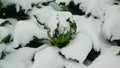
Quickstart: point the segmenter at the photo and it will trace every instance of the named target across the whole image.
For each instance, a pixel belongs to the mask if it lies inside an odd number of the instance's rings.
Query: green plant
[[[70,18],[69,18],[65,21],[69,22],[70,30],[66,30],[68,31],[66,33],[65,30],[61,33],[59,30],[59,22],[56,29],[55,30],[54,34],[52,35],[49,33],[51,32],[50,28],[45,25],[45,24],[40,22],[35,14],[34,16],[39,24],[45,26],[43,27],[47,30],[47,34],[49,38],[49,39],[53,46],[56,46],[60,48],[65,47],[70,41],[72,37],[76,32],[77,26],[75,21],[74,20],[70,20]]]

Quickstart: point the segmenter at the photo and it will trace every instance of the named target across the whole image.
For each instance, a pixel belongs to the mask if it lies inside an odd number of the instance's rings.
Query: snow
[[[62,68],[64,66],[64,62],[62,62],[62,58],[60,57],[58,51],[60,50],[56,47],[50,46],[41,51],[36,53],[34,60],[35,58],[35,60],[33,64],[30,68]],[[51,62],[48,62],[49,61]]]
[[[32,9],[32,4],[36,4],[41,2],[45,2],[52,1],[54,0],[1,0],[3,4],[3,6],[12,5],[10,4],[15,4],[16,5],[17,13],[20,9],[20,5],[22,8],[23,9],[27,10],[24,12],[26,12],[30,9]]]
[[[99,36],[95,30],[94,26],[92,25],[93,23],[93,21],[88,18],[83,17],[85,16],[80,16],[74,15],[73,18],[76,22],[77,26],[78,24],[77,31],[84,34],[91,39],[93,46],[93,48],[97,51],[99,51],[101,47],[100,46],[101,44],[100,43]]]
[[[99,56],[88,68],[119,68],[120,66],[119,62],[120,64],[120,56],[116,56],[117,53],[115,54],[114,55],[115,51],[118,51],[119,48],[120,49],[119,47],[113,47],[109,49],[109,51],[104,54]],[[114,49],[118,49],[117,50],[116,50]],[[111,54],[111,52],[112,52],[112,53]],[[114,53],[113,54],[113,52],[114,52]]]
[[[120,34],[119,29],[120,31],[119,26],[120,28],[119,24],[120,18],[119,20],[120,14],[119,15],[120,11],[120,7],[116,5],[112,6],[106,10],[105,17],[105,21],[103,25],[103,33],[106,39],[108,39],[112,41],[112,40],[116,40],[120,39],[120,35],[118,34]]]
[[[9,35],[9,32],[7,28],[5,27],[0,26],[0,41],[1,43],[3,39]]]
[[[71,40],[69,44],[65,47],[60,50],[60,51],[67,59],[71,59],[70,58],[74,60],[75,59],[79,61],[79,63],[83,63],[83,62],[87,57],[87,56],[91,50],[92,48],[92,43],[90,39],[85,35],[81,33],[80,33],[72,40]]]
[[[48,38],[46,31],[43,29],[38,27],[35,23],[28,21],[21,21],[17,22],[17,24],[15,25],[14,36],[13,43],[13,47],[17,47],[21,44],[23,46],[24,46],[30,42],[33,38],[34,36],[40,39],[44,38]],[[22,33],[22,34],[21,35],[21,33]]]

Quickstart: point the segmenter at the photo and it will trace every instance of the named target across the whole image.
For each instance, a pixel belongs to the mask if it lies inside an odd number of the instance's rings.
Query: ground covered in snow
[[[0,0],[0,68],[120,68],[120,15],[120,1],[118,0]]]

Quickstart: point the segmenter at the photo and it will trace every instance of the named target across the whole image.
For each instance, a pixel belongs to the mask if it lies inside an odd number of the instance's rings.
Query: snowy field
[[[0,68],[120,68],[120,1],[118,0],[0,0]]]

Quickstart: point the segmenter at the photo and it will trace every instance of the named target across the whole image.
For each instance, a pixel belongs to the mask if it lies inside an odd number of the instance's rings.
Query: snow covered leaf
[[[54,10],[55,9],[50,6],[46,6],[42,8],[36,8],[36,7],[32,9],[31,13],[29,14],[31,14],[31,18],[34,19],[35,23],[36,21],[36,19],[34,18],[36,15],[37,19],[38,20],[37,23],[41,24],[38,22],[39,21],[43,24],[44,24],[51,29],[51,33],[52,32],[57,28],[56,15],[56,11]],[[52,22],[50,22],[51,20],[52,18]],[[53,19],[53,17],[54,17],[54,18]],[[54,21],[54,22],[53,23],[53,21]],[[51,23],[52,23],[52,24],[51,25]]]
[[[91,50],[92,48],[92,43],[90,39],[85,35],[81,33],[80,33],[77,35],[76,36],[73,40],[72,39],[68,45],[60,50],[60,53],[65,56],[66,59],[74,60],[80,63],[84,63],[83,62],[87,57],[87,56]]]
[[[110,7],[106,10],[105,17],[105,21],[103,25],[103,30],[102,30],[104,35],[106,39],[111,41],[118,40],[120,39],[120,22],[119,24],[120,20],[119,18],[120,16],[120,7],[116,5]]]
[[[28,21],[20,21],[16,24],[14,32],[13,46],[14,47],[16,48],[17,47],[21,44],[21,46],[26,46],[26,44],[28,44],[32,39],[33,41],[33,38],[34,36],[40,39],[44,38],[48,38],[46,31],[43,29],[38,27],[35,23]],[[22,33],[22,34],[21,35],[21,33]]]
[[[96,17],[102,19],[103,19],[104,15],[104,13],[105,13],[107,8],[111,6],[115,3],[117,3],[115,1],[117,0],[80,0],[81,5],[80,3],[80,9],[82,9],[85,13],[86,15],[90,15],[91,13],[91,16]],[[118,1],[118,3],[119,3],[119,2]]]
[[[32,63],[31,58],[32,60],[33,55],[38,51],[40,51],[47,47],[49,45],[44,45],[38,48],[36,48],[24,47],[19,49],[7,55],[5,55],[7,56],[3,58],[5,59],[0,60],[0,67],[5,68],[29,68]],[[7,64],[7,65],[6,66],[6,64]]]
[[[77,32],[79,32],[85,34],[88,38],[89,36],[89,38],[92,42],[94,50],[96,51],[100,51],[101,45],[101,44],[99,36],[95,30],[96,29],[94,25],[93,27],[93,21],[91,19],[87,18],[83,17],[85,16],[80,16],[74,15],[73,18],[76,22],[77,26]]]
[[[33,64],[30,68],[63,68],[64,64],[64,62],[62,60],[61,56],[59,56],[58,51],[60,50],[56,47],[50,46],[41,51],[37,53],[36,54],[34,60],[35,58],[35,60]]]

